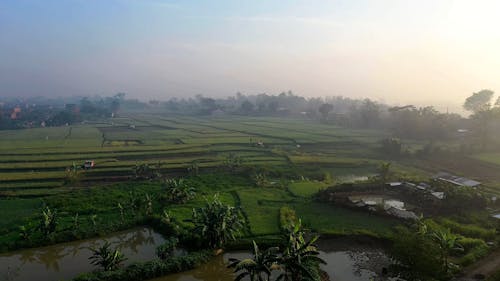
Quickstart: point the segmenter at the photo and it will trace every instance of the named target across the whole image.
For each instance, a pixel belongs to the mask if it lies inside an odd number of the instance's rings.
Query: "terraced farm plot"
[[[301,197],[309,197],[321,190],[329,186],[323,182],[315,181],[302,181],[300,182],[294,182],[290,184],[288,188],[290,192],[296,196]]]
[[[304,166],[310,169],[316,166],[329,167],[328,169],[344,167],[353,168],[374,167],[378,162],[369,158],[376,154],[377,139],[385,135],[372,131],[349,130],[304,119],[289,119],[276,117],[207,117],[163,116],[142,114],[137,116],[116,118],[109,122],[93,123],[71,126],[4,131],[0,132],[0,192],[4,190],[15,191],[17,187],[27,193],[29,189],[49,189],[52,183],[56,189],[60,187],[65,178],[65,169],[74,164],[82,165],[85,160],[95,160],[95,168],[82,173],[82,182],[126,178],[132,174],[131,169],[137,163],[155,164],[160,163],[163,171],[186,169],[195,159],[201,168],[213,168],[221,166],[229,153],[235,153],[243,159],[242,166],[271,167]]]
[[[242,207],[245,211],[249,221],[252,234],[257,235],[274,234],[279,233],[279,209],[284,205],[293,200],[293,198],[283,190],[271,188],[253,188],[251,189],[238,190],[238,195],[240,198]]]
[[[398,221],[394,219],[382,217],[361,211],[355,211],[339,207],[324,203],[310,202],[303,203],[301,202],[293,205],[298,216],[302,218],[304,223],[313,229],[320,232],[334,234],[366,233],[383,236],[389,234],[393,226],[397,225]]]

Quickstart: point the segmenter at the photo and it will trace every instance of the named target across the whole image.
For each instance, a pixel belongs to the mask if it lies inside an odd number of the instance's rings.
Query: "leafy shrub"
[[[280,226],[282,229],[286,229],[291,225],[297,223],[298,220],[296,214],[294,210],[287,206],[285,206],[280,208]]]
[[[465,252],[467,252],[467,253],[472,250],[479,247],[487,247],[486,242],[485,244],[484,240],[475,238],[464,237],[460,239],[460,243],[464,248]]]
[[[168,239],[167,239],[164,243],[156,248],[156,256],[162,260],[165,260],[171,256],[177,245],[179,241],[177,237],[172,237]]]
[[[188,255],[175,257],[165,260],[156,259],[151,261],[134,263],[122,269],[111,271],[100,271],[83,274],[72,280],[75,281],[135,281],[146,280],[166,275],[167,274],[190,270],[209,260],[212,256],[212,252],[208,250],[204,250],[202,251],[189,253]]]
[[[444,218],[439,220],[439,223],[445,227],[450,229],[454,232],[459,233],[465,236],[469,237],[485,239],[487,240],[495,238],[496,233],[495,229],[488,229],[480,227],[476,225],[466,224],[461,224],[456,222],[449,219]]]
[[[458,263],[463,266],[467,266],[472,264],[474,263],[481,258],[487,255],[489,251],[488,252],[488,248],[486,245],[482,245],[475,248],[470,251],[465,255],[459,259]]]

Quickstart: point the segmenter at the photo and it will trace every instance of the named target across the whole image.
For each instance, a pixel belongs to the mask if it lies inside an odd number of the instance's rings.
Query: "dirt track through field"
[[[500,269],[500,249],[497,250],[482,259],[478,262],[465,269],[465,273],[464,277],[457,279],[461,281],[476,280],[474,277],[481,275],[488,276],[494,273],[495,271]]]

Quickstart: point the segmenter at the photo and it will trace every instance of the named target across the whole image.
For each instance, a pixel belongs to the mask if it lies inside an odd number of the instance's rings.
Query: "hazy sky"
[[[308,96],[342,95],[353,97],[368,97],[391,103],[434,103],[456,107],[472,92],[486,87],[500,92],[500,1],[406,0],[286,1],[230,0],[224,1],[152,0],[0,0],[0,96],[65,95],[89,95],[125,92],[131,97],[165,99],[172,96],[193,96],[200,93],[209,96],[225,96],[237,93],[275,93],[290,89],[298,94]]]

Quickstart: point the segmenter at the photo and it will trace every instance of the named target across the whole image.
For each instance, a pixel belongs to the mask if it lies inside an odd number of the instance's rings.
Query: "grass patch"
[[[330,204],[314,202],[298,203],[293,205],[298,217],[302,219],[306,226],[310,227],[314,230],[319,232],[331,234],[372,234],[378,236],[386,236],[390,233],[392,228],[399,223],[397,220],[378,216],[361,211],[356,211],[344,208],[334,206]]]
[[[294,182],[289,185],[288,190],[293,194],[296,196],[301,197],[310,197],[319,191],[328,187],[328,184],[324,183],[325,182],[313,181],[302,181],[298,182]]]

